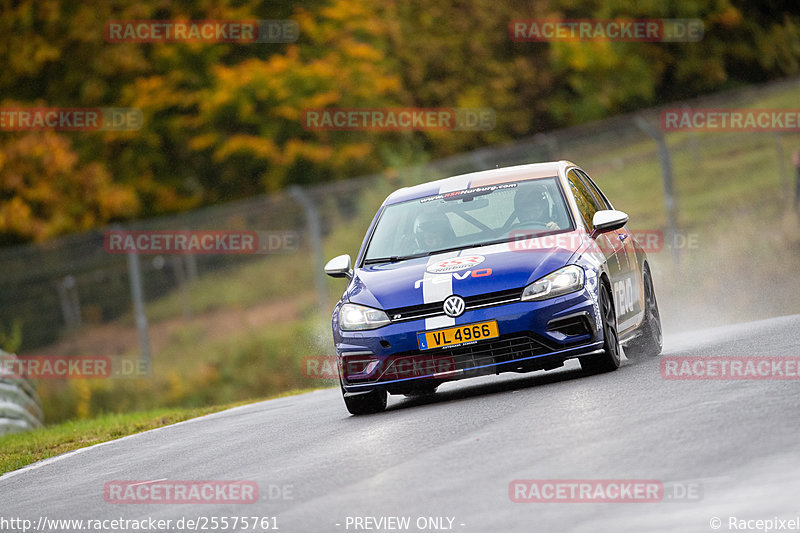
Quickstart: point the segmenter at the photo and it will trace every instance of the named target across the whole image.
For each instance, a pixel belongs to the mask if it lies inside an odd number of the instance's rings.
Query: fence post
[[[538,133],[533,137],[535,144],[543,147],[544,154],[543,161],[552,161],[557,159],[556,154],[558,150],[558,141],[553,135],[546,133]]]
[[[671,239],[672,258],[675,264],[679,263],[678,249],[676,245],[677,231],[677,208],[674,196],[673,183],[673,173],[669,151],[663,134],[657,129],[652,126],[647,120],[640,116],[636,116],[635,121],[636,125],[658,143],[659,154],[665,197],[665,206],[667,211],[669,228],[668,229]]]
[[[779,166],[781,185],[781,190],[784,195],[789,196],[791,195],[790,186],[790,181],[787,175],[787,171],[783,146],[783,144],[780,132],[774,132],[773,137],[776,149]]]
[[[185,259],[187,276],[190,283],[194,283],[198,279],[197,260],[195,254],[186,254],[182,256]]]
[[[171,266],[179,289],[181,293],[181,297],[183,310],[184,319],[187,321],[191,321],[193,316],[189,283],[184,268],[185,262],[182,255],[173,255],[170,259]]]
[[[139,342],[141,363],[145,368],[148,376],[151,372],[151,357],[147,318],[146,318],[142,285],[141,266],[138,254],[134,250],[127,254],[128,267],[134,311],[134,316],[137,328]]]
[[[795,185],[793,205],[793,209],[796,211],[800,210],[800,149],[795,149],[792,154],[792,160],[794,168],[795,176]]]
[[[68,329],[76,329],[80,327],[82,322],[81,312],[76,280],[73,275],[68,275],[57,282],[56,286],[58,291],[65,324]]]
[[[316,288],[318,295],[318,303],[320,312],[325,312],[328,304],[327,292],[327,288],[324,271],[324,265],[320,219],[318,210],[310,196],[299,186],[294,185],[289,188],[290,195],[296,199],[304,209],[313,257],[314,272]]]

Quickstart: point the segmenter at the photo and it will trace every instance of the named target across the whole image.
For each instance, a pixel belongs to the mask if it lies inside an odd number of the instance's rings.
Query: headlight
[[[526,286],[521,297],[522,301],[542,300],[559,296],[580,290],[584,284],[584,269],[576,265],[569,265],[553,272]]]
[[[344,303],[339,310],[339,324],[342,330],[347,331],[365,330],[374,329],[390,323],[389,317],[384,311],[360,305],[349,303]]]

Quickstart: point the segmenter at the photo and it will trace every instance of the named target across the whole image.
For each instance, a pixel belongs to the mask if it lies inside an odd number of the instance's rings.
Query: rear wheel
[[[628,358],[633,359],[640,358],[644,356],[657,356],[661,353],[662,349],[663,338],[659,311],[651,276],[648,267],[645,267],[643,278],[645,301],[645,316],[642,325],[640,326],[641,334],[625,346],[625,353]]]
[[[599,305],[601,316],[604,342],[603,347],[603,353],[585,357],[579,359],[583,372],[589,375],[607,372],[615,370],[620,366],[620,351],[618,337],[616,312],[607,287],[605,283],[600,283]]]

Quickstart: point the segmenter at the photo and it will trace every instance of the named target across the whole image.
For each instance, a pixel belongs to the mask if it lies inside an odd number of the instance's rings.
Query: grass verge
[[[0,475],[23,467],[41,460],[50,458],[77,449],[112,440],[242,405],[252,402],[233,403],[192,408],[164,408],[124,414],[104,414],[92,419],[70,421],[41,428],[30,432],[11,434],[0,437]],[[307,392],[312,389],[288,391],[273,397],[280,397]]]

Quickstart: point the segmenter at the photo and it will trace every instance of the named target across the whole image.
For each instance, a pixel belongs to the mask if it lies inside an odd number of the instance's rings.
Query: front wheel
[[[371,414],[381,412],[386,408],[387,402],[387,392],[383,390],[374,390],[367,393],[352,396],[348,396],[342,391],[345,404],[347,409],[351,414],[356,415]]]
[[[659,355],[662,350],[663,338],[659,311],[652,280],[649,268],[645,267],[643,279],[645,298],[645,316],[642,324],[640,327],[641,332],[639,336],[632,340],[629,344],[625,346],[625,354],[630,359],[640,358],[645,355],[654,357]]]
[[[607,287],[605,283],[600,283],[599,305],[602,321],[603,336],[604,340],[603,349],[603,353],[585,357],[579,359],[583,372],[588,375],[597,374],[616,370],[620,365],[620,352],[617,328],[616,312]]]

